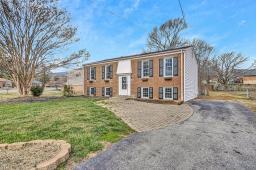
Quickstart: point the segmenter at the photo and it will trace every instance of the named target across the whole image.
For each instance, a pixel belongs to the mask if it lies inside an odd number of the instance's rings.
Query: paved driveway
[[[224,102],[202,101],[197,100],[190,103],[195,110],[195,112],[191,118],[183,123],[178,125],[173,125],[165,128],[146,132],[136,133],[121,141],[113,145],[110,149],[87,161],[78,166],[77,169],[138,169],[256,169],[256,126],[255,113],[251,112],[246,108],[239,104]]]
[[[193,112],[191,108],[186,104],[178,105],[164,104],[160,104],[150,103],[133,100],[127,100],[124,98],[117,97],[119,98],[111,98],[104,101],[107,108],[111,110],[119,117],[125,122],[133,129],[138,132],[148,131],[150,130],[162,128],[168,126],[168,125],[177,123],[187,119],[191,116]]]

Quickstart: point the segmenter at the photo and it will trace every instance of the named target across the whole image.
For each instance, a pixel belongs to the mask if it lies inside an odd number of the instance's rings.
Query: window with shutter
[[[153,77],[153,60],[149,60],[149,77]]]
[[[149,77],[150,71],[150,67],[149,62],[150,64],[149,60],[146,60],[142,61],[142,67],[141,65],[142,69],[142,77]]]
[[[137,74],[138,78],[141,78],[141,61],[138,61],[137,64]]]
[[[163,99],[163,87],[159,87],[159,99]]]
[[[153,87],[150,87],[149,90],[149,98],[152,99],[153,97]]]
[[[141,98],[141,87],[138,87],[137,90],[137,97],[140,98]]]
[[[149,98],[149,88],[148,87],[144,87],[140,89],[142,89],[142,93],[141,91],[142,94],[141,97],[144,98]]]
[[[179,58],[175,57],[173,59],[173,74],[174,76],[178,76],[178,59]]]
[[[104,81],[105,77],[105,66],[102,66],[102,78]]]
[[[165,99],[173,99],[173,91],[172,87],[165,87],[163,91],[164,91],[163,93],[164,95],[163,94],[164,98]]]
[[[105,87],[102,87],[102,96],[105,96]]]
[[[87,80],[90,80],[90,67],[87,67]]]
[[[110,87],[110,97],[112,97],[112,87]]]
[[[109,96],[107,97],[111,96],[111,88],[110,87],[106,87],[105,90],[105,96]]]
[[[173,100],[178,100],[178,89],[179,88],[175,87],[173,89]]]
[[[96,67],[90,67],[90,80],[96,80]]]
[[[163,63],[163,59],[159,59],[159,77],[163,77],[163,70],[164,68]]]
[[[90,89],[91,88],[87,87],[87,96],[90,96]]]
[[[172,77],[173,75],[173,58],[172,58],[168,57],[170,58],[165,58],[164,61],[164,77]]]

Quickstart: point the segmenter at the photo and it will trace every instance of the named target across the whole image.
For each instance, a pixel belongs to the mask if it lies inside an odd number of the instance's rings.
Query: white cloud
[[[142,0],[133,0],[133,2],[131,6],[131,7],[125,9],[124,12],[124,16],[128,16],[130,14],[138,8],[141,1]]]

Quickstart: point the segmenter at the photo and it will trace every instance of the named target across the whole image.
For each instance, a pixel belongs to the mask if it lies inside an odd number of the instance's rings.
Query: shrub
[[[37,97],[42,95],[44,88],[39,86],[33,86],[32,88],[31,86],[31,91],[32,95]]]
[[[64,85],[63,95],[69,97],[69,96],[73,96],[74,93],[73,92],[72,87],[68,85]]]

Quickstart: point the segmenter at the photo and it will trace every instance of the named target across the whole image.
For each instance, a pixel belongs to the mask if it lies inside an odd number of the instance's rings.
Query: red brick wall
[[[183,101],[183,85],[182,87],[183,81],[183,57],[182,53],[174,54],[170,52],[165,52],[167,53],[163,53],[159,54],[157,53],[153,55],[143,56],[143,58],[137,58],[131,59],[132,70],[131,79],[131,96],[137,97],[137,87],[153,87],[153,99],[159,99],[159,87],[178,87],[178,102]],[[113,96],[118,96],[118,75],[116,75],[117,67],[118,62],[116,60],[115,62],[107,63],[108,64],[112,64],[113,66],[113,78],[107,82],[103,80],[102,79],[102,66],[107,64],[106,63],[101,64],[91,65],[97,67],[96,68],[96,81],[91,82],[87,80],[87,69],[90,65],[86,66],[85,67],[84,71],[85,77],[84,84],[84,88],[85,96],[87,93],[87,87],[96,87],[96,96],[101,96],[102,94],[102,90],[101,92],[102,87],[112,87],[113,91]],[[178,76],[174,76],[171,80],[168,80],[163,77],[159,77],[159,60],[160,58],[169,57],[169,56],[178,57]],[[147,59],[152,59],[153,61],[153,77],[148,78],[147,81],[143,81],[142,79],[137,77],[137,62],[140,60],[145,60]]]

